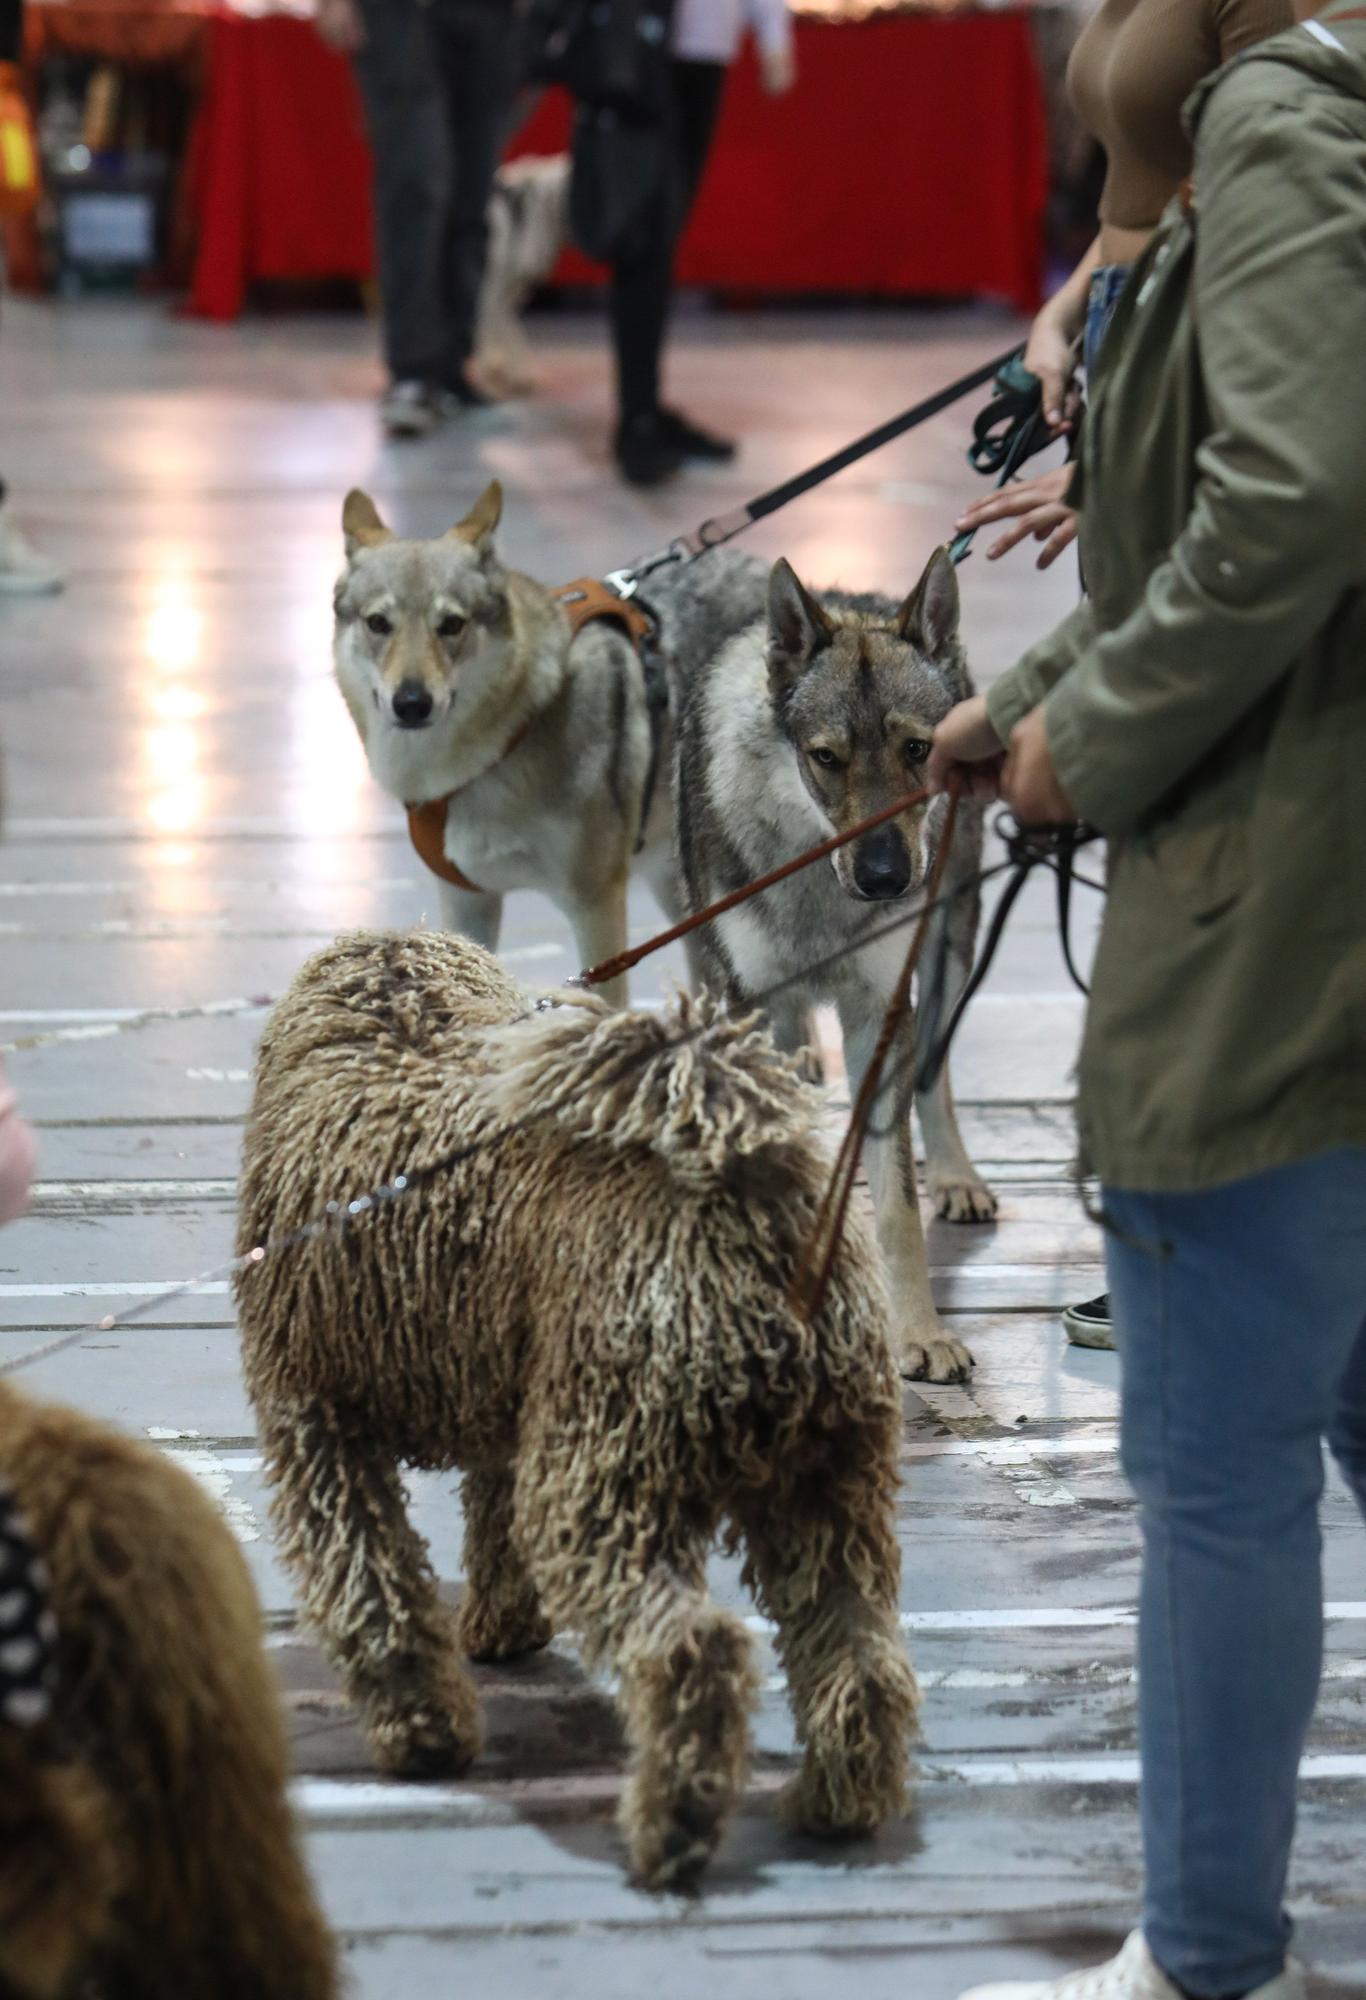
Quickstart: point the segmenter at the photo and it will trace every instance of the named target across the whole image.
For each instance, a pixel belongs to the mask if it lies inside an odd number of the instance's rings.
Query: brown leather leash
[[[620,977],[650,956],[749,900],[754,896],[814,864],[892,818],[927,801],[931,795],[926,787],[902,796],[847,829],[715,901],[676,924],[642,943],[581,972],[567,983],[575,986],[592,987]]]
[[[948,787],[948,810],[942,837],[926,886],[925,902],[896,985],[890,998],[875,1049],[851,1109],[850,1119],[817,1215],[816,1223],[793,1282],[791,1295],[794,1305],[805,1320],[812,1320],[820,1307],[834,1267],[855,1182],[863,1145],[893,1041],[911,1009],[911,987],[937,907],[953,839],[962,781],[954,777]]]
[[[791,1299],[807,1321],[818,1311],[830,1279],[854,1187],[863,1145],[889,1052],[910,1009],[912,984],[937,907],[956,824],[962,782],[955,777],[949,782],[947,818],[926,886],[925,902],[883,1020],[877,1043],[851,1110],[851,1116],[817,1215],[814,1232],[793,1280]],[[569,983],[589,988],[619,977],[656,952],[824,858],[888,820],[929,800],[929,789],[923,788],[900,798],[849,828],[723,897],[639,945],[587,969]]]
[[[603,582],[581,577],[551,592],[570,624],[570,644],[590,623],[607,622],[619,625],[643,661],[644,649],[653,632],[653,622],[643,606],[620,597]],[[484,893],[444,851],[448,807],[468,786],[462,786],[432,800],[405,803],[411,844],[426,867],[441,879],[470,894]],[[538,717],[533,713],[522,722],[488,770],[507,760],[526,738]],[[659,730],[651,707],[652,755],[641,821],[647,817],[657,769]],[[650,703],[647,670],[647,708]]]

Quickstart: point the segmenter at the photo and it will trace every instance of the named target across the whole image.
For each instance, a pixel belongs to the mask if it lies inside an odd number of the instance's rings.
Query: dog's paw
[[[395,1708],[372,1708],[366,1717],[366,1735],[377,1765],[391,1775],[415,1779],[459,1775],[469,1768],[482,1746],[482,1727],[477,1695],[471,1683],[453,1688],[450,1702],[431,1699]]]
[[[903,1377],[912,1380],[925,1380],[938,1384],[966,1383],[970,1379],[975,1363],[973,1355],[962,1343],[945,1335],[925,1342],[908,1339],[901,1342],[900,1371]]]
[[[983,1224],[994,1220],[998,1212],[998,1198],[979,1176],[971,1173],[931,1178],[930,1189],[936,1215],[954,1224]]]
[[[487,1663],[512,1659],[539,1651],[549,1644],[554,1632],[533,1598],[521,1597],[515,1603],[502,1605],[483,1603],[467,1598],[462,1608],[458,1628],[459,1642],[464,1653],[476,1662]]]

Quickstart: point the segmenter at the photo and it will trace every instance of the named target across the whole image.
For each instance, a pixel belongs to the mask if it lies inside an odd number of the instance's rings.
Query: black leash
[[[631,566],[608,573],[602,580],[623,599],[633,597],[645,579],[664,567],[695,559],[710,549],[722,546],[762,520],[895,439],[926,422],[981,386],[996,380],[1000,393],[978,421],[978,436],[972,450],[980,450],[984,435],[980,428],[1008,395],[1018,397],[1020,390],[1000,388],[1008,378],[1033,383],[1033,403],[1037,410],[1039,395],[1037,380],[1018,367],[1022,350],[1017,347],[974,370],[804,471],[725,515],[705,520],[699,527]],[[1022,437],[1004,478],[1008,478],[1028,454]]]
[[[969,465],[983,475],[997,474],[996,489],[1004,488],[1026,460],[1053,441],[1054,435],[1043,414],[1040,382],[1017,355],[1008,359],[996,375],[996,395],[974,422],[974,440],[967,453]],[[967,558],[978,529],[963,530],[949,545],[948,552],[951,562],[959,564]]]
[[[1050,868],[1056,877],[1059,936],[1063,958],[1070,977],[1084,996],[1090,992],[1077,967],[1071,935],[1072,890],[1077,879],[1102,892],[1105,885],[1077,876],[1075,866],[1077,851],[1103,838],[1094,828],[1084,825],[1021,828],[1008,813],[997,817],[996,830],[1006,846],[1009,877],[997,903],[971,975],[942,1031],[944,954],[937,955],[934,989],[922,1004],[922,1053],[915,1062],[911,1088],[917,1094],[932,1087],[939,1077],[956,1034],[970,1004],[987,977],[1015,905],[1030,875],[1040,866]]]

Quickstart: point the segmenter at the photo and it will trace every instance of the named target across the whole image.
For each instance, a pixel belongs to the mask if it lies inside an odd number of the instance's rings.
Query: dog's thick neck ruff
[[[550,592],[570,625],[570,644],[587,625],[596,622],[617,623],[638,651],[651,630],[650,618],[639,605],[620,597],[600,581],[583,577]],[[449,804],[466,788],[462,786],[432,800],[406,803],[410,841],[425,866],[442,880],[468,893],[483,893],[445,852],[445,834]],[[502,762],[520,746],[538,719],[534,710],[515,730],[495,761]]]

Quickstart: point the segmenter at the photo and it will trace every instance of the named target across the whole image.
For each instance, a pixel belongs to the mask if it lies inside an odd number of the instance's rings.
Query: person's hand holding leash
[[[1077,811],[1058,778],[1049,746],[1044,708],[1039,705],[1014,727],[1000,780],[1000,795],[1021,826],[1068,825],[1077,821]]]
[[[1006,753],[991,722],[984,696],[976,696],[955,706],[937,727],[926,771],[926,781],[931,793],[943,793],[954,773],[961,779],[964,797],[990,802],[998,797]]]

